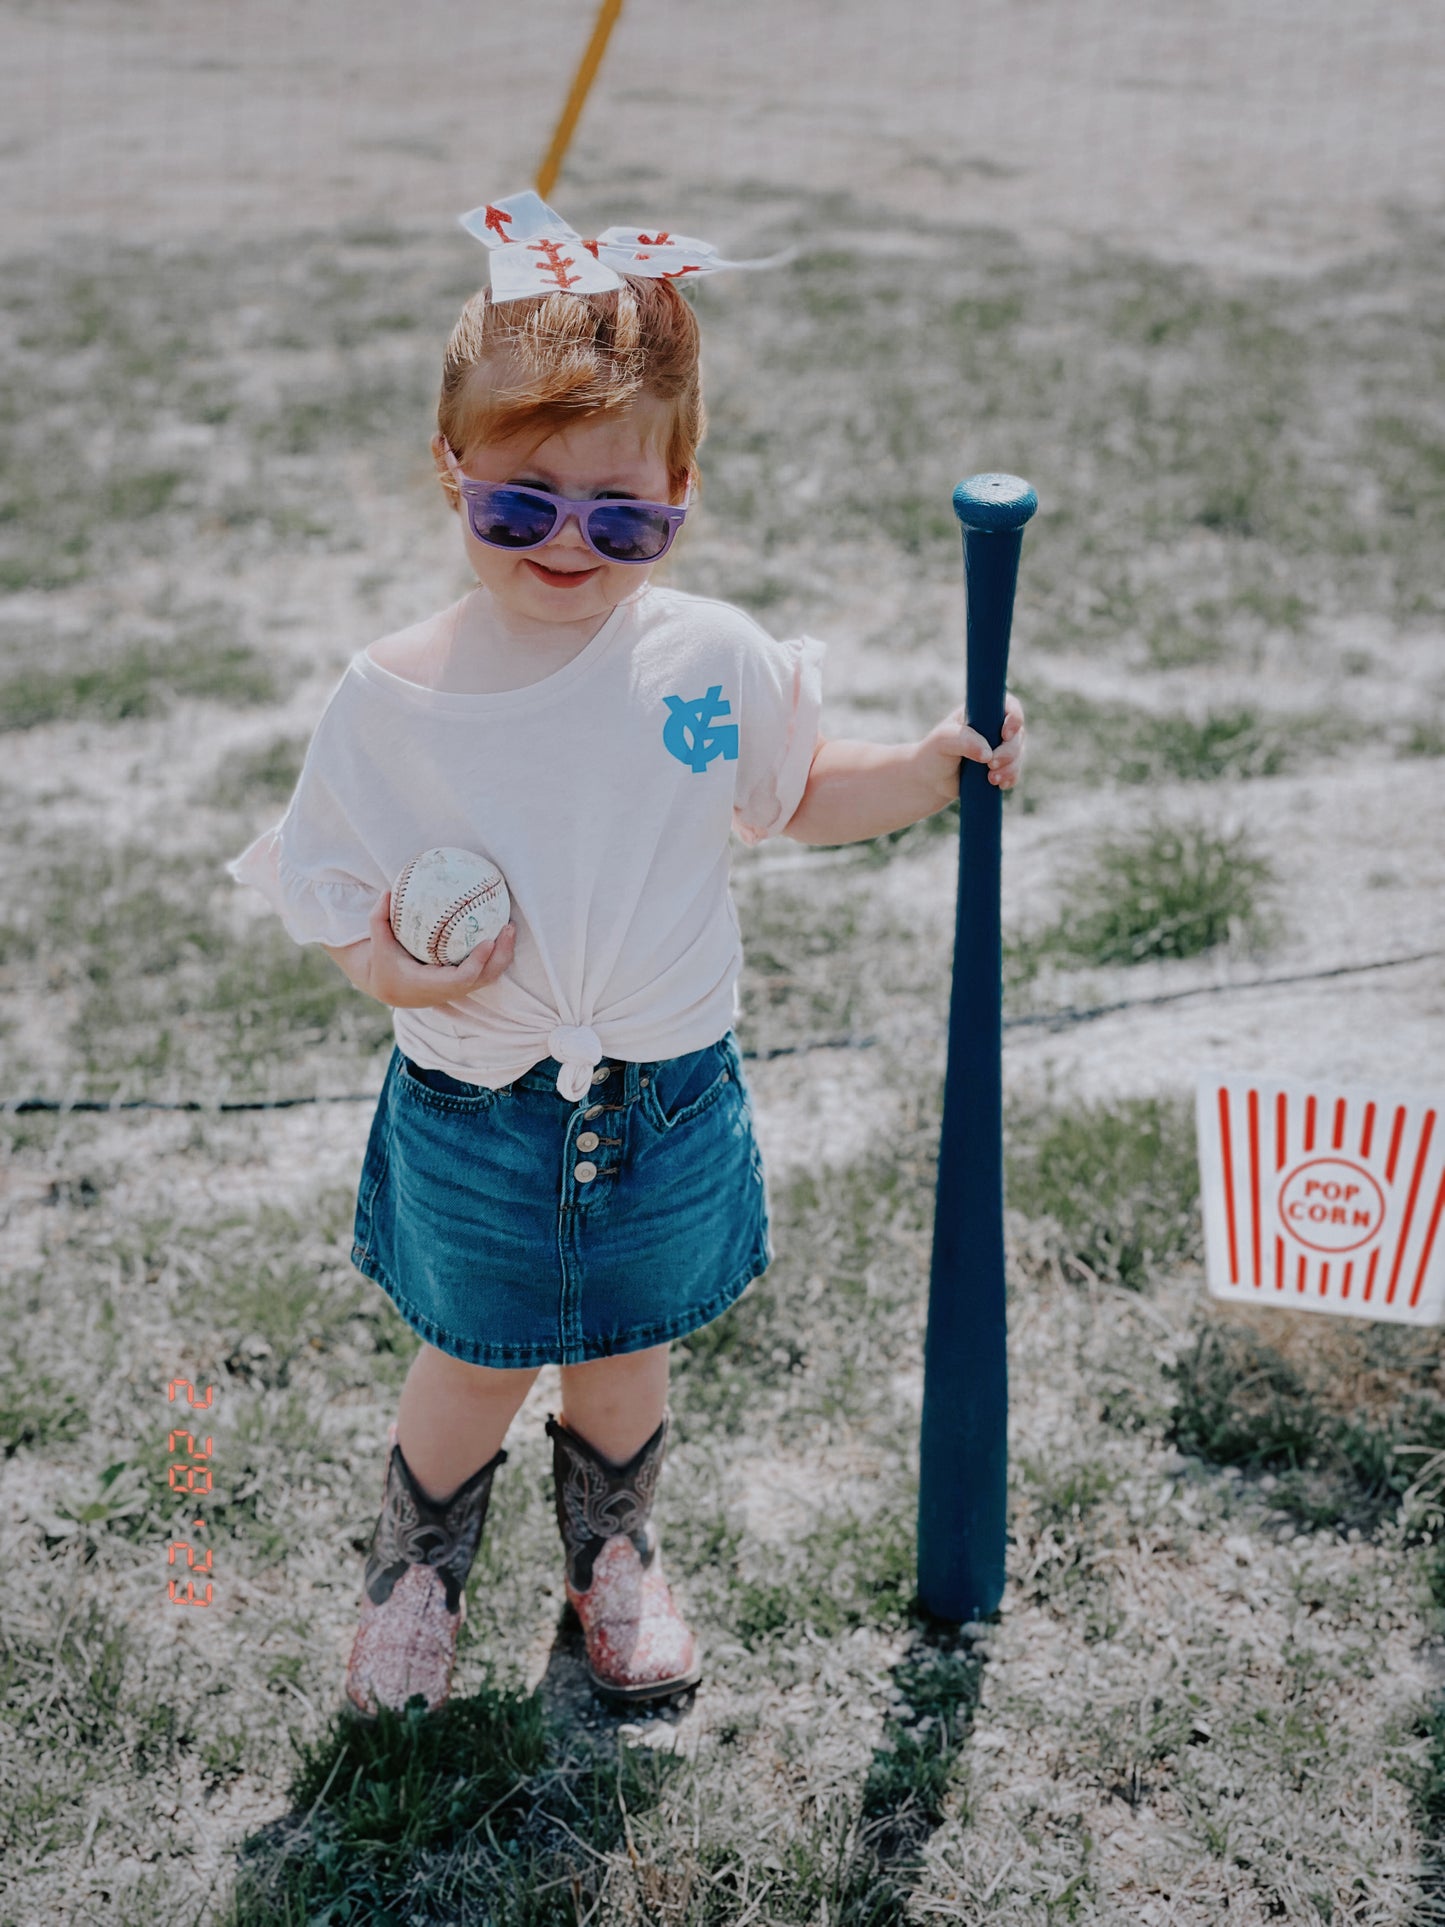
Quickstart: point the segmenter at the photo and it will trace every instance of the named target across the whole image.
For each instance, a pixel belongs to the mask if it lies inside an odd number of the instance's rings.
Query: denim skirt
[[[558,1062],[549,1056],[508,1086],[488,1089],[418,1066],[394,1048],[374,1115],[357,1199],[352,1262],[386,1291],[409,1326],[435,1348],[470,1363],[513,1368],[569,1363],[645,1349],[700,1327],[724,1312],[773,1261],[763,1168],[737,1042],[731,1029],[716,1044],[658,1062],[600,1061],[589,1093],[575,1102],[557,1093]]]

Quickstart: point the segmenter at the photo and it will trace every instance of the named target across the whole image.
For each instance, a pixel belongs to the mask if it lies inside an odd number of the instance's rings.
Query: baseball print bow
[[[664,231],[652,234],[613,226],[593,240],[584,240],[534,192],[526,191],[495,203],[487,203],[459,217],[461,225],[490,250],[490,288],[494,304],[562,289],[583,295],[618,288],[623,274],[669,279],[726,269],[771,266],[791,257],[791,251],[761,260],[725,261],[710,243]]]

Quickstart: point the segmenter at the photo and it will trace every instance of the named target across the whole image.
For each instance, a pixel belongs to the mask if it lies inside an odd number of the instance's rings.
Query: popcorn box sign
[[[1215,1298],[1424,1325],[1445,1322],[1445,1242],[1439,1237],[1445,1198],[1445,1132],[1436,1127],[1440,1101],[1356,1088],[1348,1090],[1229,1073],[1200,1075],[1195,1096],[1208,1286]]]

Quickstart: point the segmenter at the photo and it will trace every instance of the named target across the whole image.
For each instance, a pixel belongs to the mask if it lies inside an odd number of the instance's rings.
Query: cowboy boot
[[[584,1630],[589,1672],[595,1686],[610,1697],[631,1702],[664,1697],[694,1686],[701,1677],[693,1635],[675,1608],[663,1574],[651,1511],[669,1428],[669,1414],[665,1414],[655,1433],[624,1466],[613,1465],[577,1434],[548,1416],[546,1428],[554,1443],[554,1477],[558,1521],[566,1552],[566,1594]]]
[[[502,1449],[444,1501],[433,1500],[419,1488],[402,1454],[393,1423],[382,1507],[366,1562],[359,1622],[347,1669],[346,1690],[351,1704],[363,1715],[374,1718],[379,1704],[400,1711],[411,1696],[421,1692],[431,1712],[448,1698],[458,1630],[465,1613],[464,1585],[479,1543],[494,1474],[508,1455]]]

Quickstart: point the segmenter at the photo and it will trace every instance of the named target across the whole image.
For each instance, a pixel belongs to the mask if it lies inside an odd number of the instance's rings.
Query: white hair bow
[[[533,191],[525,191],[495,203],[487,203],[459,217],[462,226],[491,250],[490,283],[493,303],[562,290],[586,295],[619,287],[622,273],[669,279],[724,269],[772,266],[791,257],[792,251],[756,261],[725,261],[710,243],[663,231],[653,234],[613,227],[592,240],[584,240]]]

